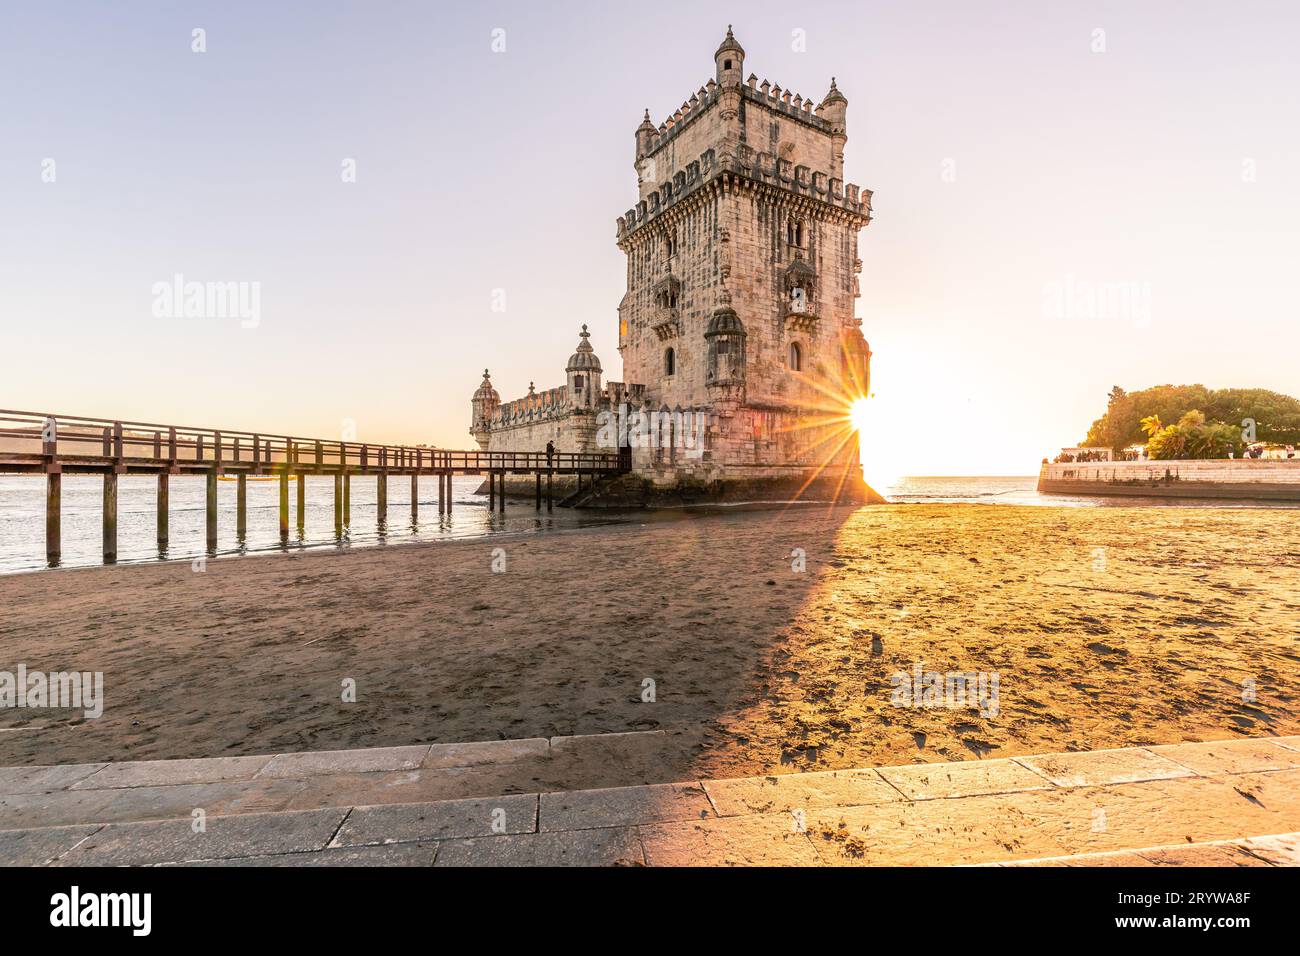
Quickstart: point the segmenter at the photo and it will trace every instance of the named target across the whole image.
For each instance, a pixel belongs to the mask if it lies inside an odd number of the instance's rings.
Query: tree
[[[1162,426],[1158,416],[1148,416],[1142,420],[1142,426],[1149,436],[1147,447],[1150,457],[1156,460],[1225,458],[1229,452],[1239,450],[1240,440],[1239,429],[1221,422],[1207,422],[1206,417],[1200,410],[1190,410],[1181,417],[1177,424]]]
[[[1117,385],[1109,391],[1107,412],[1092,424],[1082,445],[1093,447],[1108,447],[1117,451],[1128,445],[1142,443],[1150,438],[1142,423],[1153,416],[1163,422],[1180,422],[1182,417],[1193,410],[1203,413],[1206,421],[1232,427],[1239,435],[1244,419],[1254,419],[1257,439],[1282,444],[1300,444],[1300,399],[1263,389],[1231,389],[1211,390],[1200,384],[1190,385],[1162,385],[1134,392],[1126,392]]]

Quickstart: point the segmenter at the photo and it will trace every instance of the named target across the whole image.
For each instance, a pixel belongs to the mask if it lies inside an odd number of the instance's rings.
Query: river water
[[[465,475],[454,479],[454,507],[451,516],[437,514],[437,481],[430,477],[421,481],[417,521],[411,522],[409,480],[389,479],[387,524],[381,529],[377,520],[375,480],[355,477],[351,483],[351,523],[341,543],[333,537],[333,478],[324,477],[306,479],[306,529],[301,537],[296,530],[296,488],[291,487],[290,539],[282,544],[278,530],[278,481],[248,481],[247,537],[236,541],[235,481],[218,481],[218,556],[307,548],[376,546],[415,540],[449,540],[498,534],[541,532],[647,520],[647,512],[608,512],[565,509],[537,512],[531,500],[511,500],[504,515],[487,512],[485,495],[476,494],[483,478]],[[155,510],[156,479],[151,476],[122,476],[119,480],[118,563],[160,560],[191,560],[205,555],[205,482],[199,478],[173,477],[170,483],[170,538],[168,551],[160,554],[156,543]],[[880,490],[892,501],[907,504],[966,503],[1036,506],[1297,507],[1293,504],[1208,500],[1125,498],[1040,495],[1035,491],[1036,477],[906,477]],[[40,476],[0,476],[0,574],[47,569],[44,535],[44,478]],[[64,475],[62,487],[62,568],[102,564],[101,477]]]

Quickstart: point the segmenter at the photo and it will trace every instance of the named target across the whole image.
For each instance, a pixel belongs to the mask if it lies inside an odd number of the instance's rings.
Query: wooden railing
[[[601,473],[622,471],[624,463],[618,454],[557,452],[548,457],[544,450],[521,452],[490,452],[298,437],[227,429],[216,429],[5,410],[0,410],[0,472],[46,471],[55,463],[62,472],[101,473],[110,468],[122,473],[203,473],[216,468],[221,473],[275,474],[280,472],[329,474],[344,471],[354,474],[397,473],[481,473],[491,471],[530,473],[541,471]]]
[[[372,475],[377,479],[377,513],[381,528],[386,521],[388,477],[409,475],[412,483],[411,508],[413,520],[418,509],[418,483],[420,476],[436,476],[438,511],[450,515],[453,505],[451,477],[456,474],[488,476],[488,509],[505,511],[506,475],[533,475],[536,509],[542,509],[544,480],[546,508],[552,509],[554,475],[576,475],[579,491],[584,482],[630,469],[630,453],[516,452],[492,452],[308,438],[226,429],[212,429],[0,409],[0,473],[45,474],[47,482],[46,505],[47,555],[52,566],[58,564],[61,550],[61,479],[64,472],[103,475],[103,552],[106,563],[116,561],[118,476],[124,474],[157,475],[157,529],[159,549],[167,550],[170,475],[205,476],[207,483],[206,518],[208,551],[215,553],[217,542],[217,478],[223,474],[237,477],[237,535],[242,539],[246,529],[246,478],[251,475],[273,475],[279,478],[279,525],[282,539],[289,534],[289,479],[297,476],[297,525],[301,533],[305,519],[305,477],[315,475],[334,477],[334,533],[340,540],[350,523],[350,483],[353,476]]]

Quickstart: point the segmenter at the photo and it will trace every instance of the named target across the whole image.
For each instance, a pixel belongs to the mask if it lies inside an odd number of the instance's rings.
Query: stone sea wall
[[[1037,489],[1047,494],[1120,495],[1159,497],[1197,497],[1300,501],[1300,462],[1300,458],[1291,460],[1256,460],[1224,459],[1192,461],[1099,462],[1042,464]]]

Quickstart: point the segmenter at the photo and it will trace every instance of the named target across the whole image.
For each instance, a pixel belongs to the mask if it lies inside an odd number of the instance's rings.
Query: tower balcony
[[[788,331],[815,334],[819,328],[820,320],[816,314],[805,310],[800,310],[787,306],[785,318],[785,326]]]
[[[682,334],[679,309],[673,308],[662,308],[657,310],[654,316],[654,321],[651,327],[660,341],[676,338]]]

